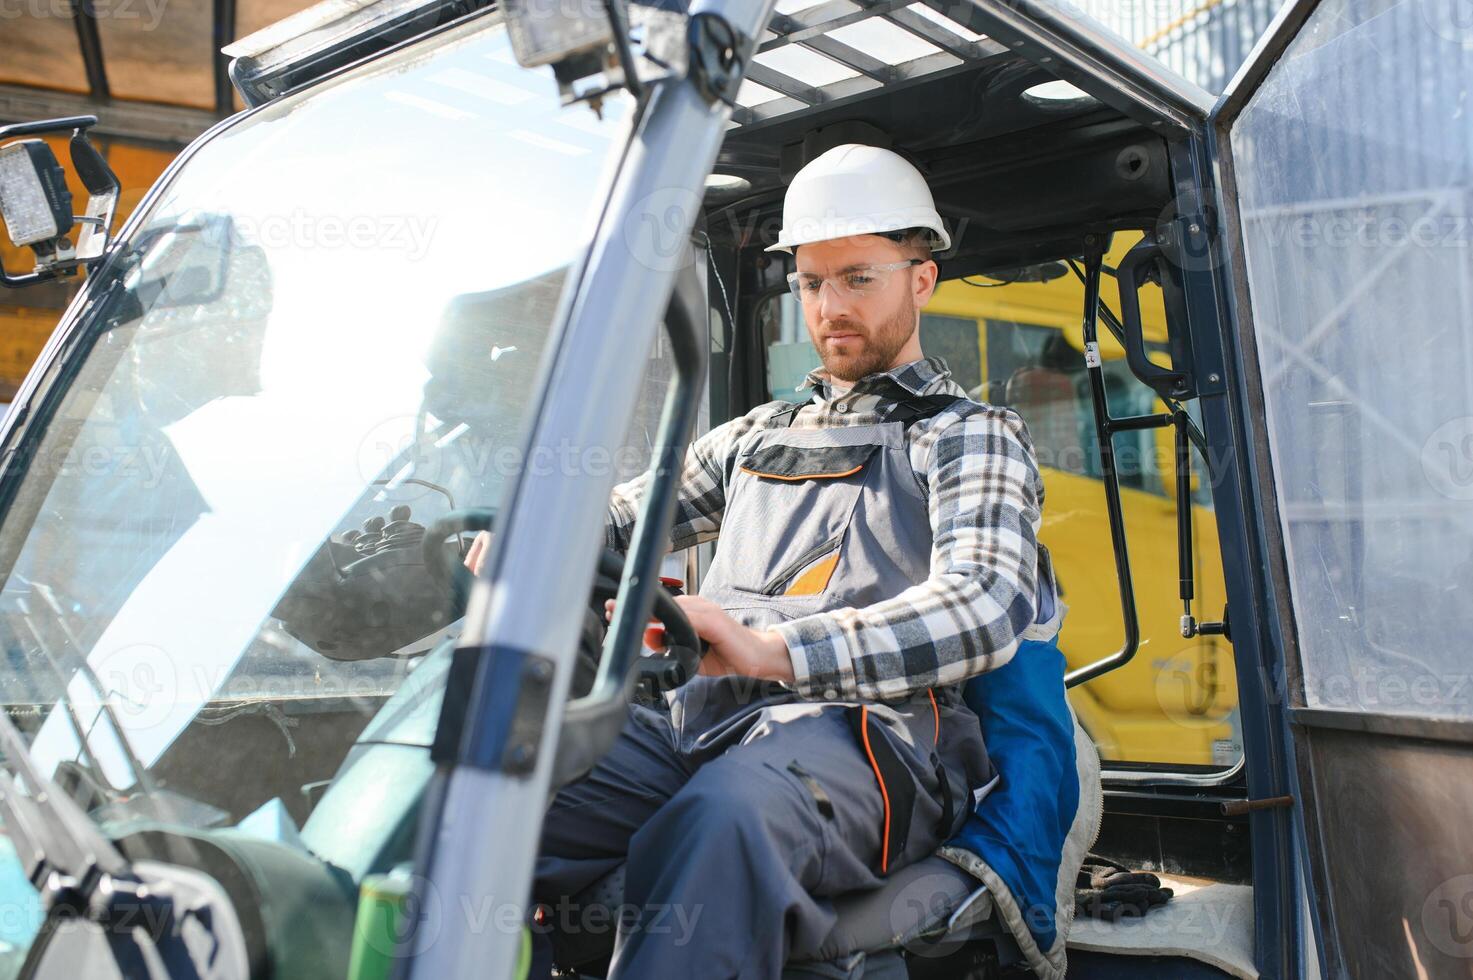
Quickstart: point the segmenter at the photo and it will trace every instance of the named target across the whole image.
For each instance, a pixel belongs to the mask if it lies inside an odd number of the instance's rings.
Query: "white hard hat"
[[[791,252],[800,245],[858,235],[891,233],[920,227],[931,230],[930,247],[943,252],[951,243],[924,177],[912,164],[891,150],[860,144],[842,144],[826,151],[801,168],[789,185],[784,200],[783,223],[778,242],[765,250]]]

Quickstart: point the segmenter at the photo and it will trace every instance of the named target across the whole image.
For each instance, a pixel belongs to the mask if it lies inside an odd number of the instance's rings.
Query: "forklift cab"
[[[1151,977],[1463,976],[1473,950],[1469,685],[1464,684],[1473,446],[1473,354],[1466,247],[1469,45],[1451,1],[1292,0],[1222,97],[1199,90],[1063,3],[706,0],[568,8],[383,0],[316,8],[232,47],[232,77],[247,107],[191,144],[114,236],[115,182],[86,137],[87,117],[0,129],[0,213],[36,268],[2,270],[7,288],[86,272],[86,280],[0,430],[0,741],[5,763],[2,966],[6,976],[520,976],[527,968],[526,898],[548,793],[590,769],[620,730],[631,697],[651,697],[688,677],[698,645],[658,577],[697,587],[711,547],[666,557],[675,476],[692,435],[790,391],[807,367],[801,323],[784,297],[789,258],[771,254],[785,183],[805,162],[841,142],[883,144],[919,166],[953,235],[921,338],[979,398],[1016,408],[1035,433],[1049,494],[1045,529],[1069,612],[1056,652],[1076,818],[1098,853],[1172,877],[1176,899],[1137,922],[1034,921],[1001,913],[1006,884],[945,853],[895,875],[880,892],[843,898],[830,958],[790,966],[793,976],[1041,976]],[[627,555],[600,554],[609,488],[644,471],[652,481]],[[93,198],[77,219],[57,161],[34,135],[72,133],[72,164]],[[479,579],[460,567],[467,533],[497,530]],[[639,640],[652,611],[673,633],[671,653],[649,657]],[[590,976],[607,953],[607,927],[563,964]],[[1413,86],[1387,68],[1386,52],[1421,72]],[[617,876],[587,903],[618,906]],[[607,629],[593,610],[619,597]]]

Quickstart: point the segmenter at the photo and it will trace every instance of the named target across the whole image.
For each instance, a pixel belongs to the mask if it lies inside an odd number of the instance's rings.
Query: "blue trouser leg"
[[[631,837],[690,779],[691,769],[677,754],[666,716],[645,708],[632,705],[632,715],[616,743],[587,776],[559,791],[546,814],[533,892],[534,901],[552,905],[587,888],[625,862]]]
[[[632,837],[624,900],[642,911],[636,927],[622,931],[611,977],[687,976],[704,978],[777,977],[788,957],[816,951],[835,923],[829,896],[875,885],[884,808],[872,774],[840,711],[826,708],[755,729],[746,740],[701,767],[692,779]]]
[[[551,905],[589,885],[628,857],[624,901],[632,916],[622,924],[610,978],[768,978],[778,976],[786,960],[815,955],[834,924],[830,897],[877,886],[886,810],[871,763],[856,740],[842,706],[798,703],[766,707],[729,746],[694,757],[679,752],[664,716],[641,712],[590,777],[559,794],[548,814],[534,897]],[[919,790],[904,851],[889,857],[892,869],[929,855],[944,837],[934,769],[928,764],[933,728],[927,705],[924,742],[911,759]],[[943,759],[967,757],[981,751],[980,737],[937,746]],[[958,730],[976,729],[975,717],[964,711]]]

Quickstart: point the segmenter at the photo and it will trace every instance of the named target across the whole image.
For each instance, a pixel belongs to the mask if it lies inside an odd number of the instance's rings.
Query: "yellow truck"
[[[1084,285],[1060,264],[1049,281],[1009,281],[1009,277],[944,282],[927,308],[928,350],[940,347],[966,387],[969,361],[980,378],[983,400],[1016,408],[1028,422],[1045,475],[1044,542],[1051,550],[1069,611],[1061,642],[1071,669],[1082,668],[1119,648],[1123,632],[1119,583],[1115,573],[1087,385],[1080,316]],[[1140,648],[1131,662],[1071,690],[1074,709],[1107,761],[1232,766],[1241,754],[1236,685],[1230,644],[1220,635],[1181,638],[1177,575],[1176,509],[1171,494],[1174,466],[1171,430],[1160,428],[1116,435],[1124,517],[1141,632]],[[1196,486],[1192,518],[1197,618],[1218,618],[1225,604],[1216,522],[1206,487]],[[1101,349],[1107,379],[1119,380],[1110,392],[1113,415],[1166,411],[1166,407],[1128,374],[1121,345],[1102,332]],[[1159,289],[1142,290],[1142,316],[1147,342],[1166,343],[1166,329]],[[952,320],[974,320],[977,350],[950,349],[969,334],[941,329]],[[1106,263],[1112,266],[1139,239],[1122,234]],[[1119,311],[1114,279],[1104,278],[1101,301]],[[1211,478],[1199,457],[1193,466],[1197,481]]]
[[[1125,633],[1121,580],[1117,574],[1082,332],[1083,280],[1064,262],[1045,263],[983,278],[949,277],[943,260],[942,283],[921,315],[922,347],[947,361],[954,379],[977,400],[1017,410],[1028,424],[1046,483],[1042,540],[1050,550],[1069,611],[1060,642],[1071,671],[1082,669],[1121,649]],[[1158,427],[1119,432],[1113,437],[1125,542],[1129,553],[1141,642],[1129,662],[1070,689],[1075,711],[1106,761],[1231,768],[1242,755],[1231,644],[1220,634],[1182,636],[1173,428]],[[1209,461],[1193,460],[1192,563],[1195,595],[1191,611],[1200,622],[1220,619],[1226,604],[1215,517],[1211,505]],[[766,318],[768,392],[774,397],[802,398],[796,384],[819,363],[796,305],[785,293],[771,301]],[[1099,343],[1110,415],[1116,419],[1164,414],[1169,408],[1131,373],[1119,341],[1102,330]],[[1165,308],[1158,286],[1140,290],[1142,327],[1148,358],[1169,365]],[[1104,261],[1111,269],[1140,239],[1139,233],[1124,233]],[[1119,295],[1113,277],[1104,276],[1100,296],[1106,308],[1119,312]]]

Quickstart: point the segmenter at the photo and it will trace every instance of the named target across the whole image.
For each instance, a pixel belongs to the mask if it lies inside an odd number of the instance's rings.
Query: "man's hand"
[[[491,539],[491,532],[481,531],[476,535],[467,551],[464,561],[464,566],[474,575],[479,576],[490,549]]]
[[[708,643],[710,648],[701,661],[700,673],[711,675],[737,674],[761,679],[790,682],[794,679],[791,660],[784,639],[775,631],[757,631],[738,623],[717,604],[701,596],[682,595],[674,597],[698,635]],[[664,630],[656,626],[646,630],[645,644],[657,650],[664,647]],[[611,618],[615,603],[610,599],[606,604],[606,615]]]

